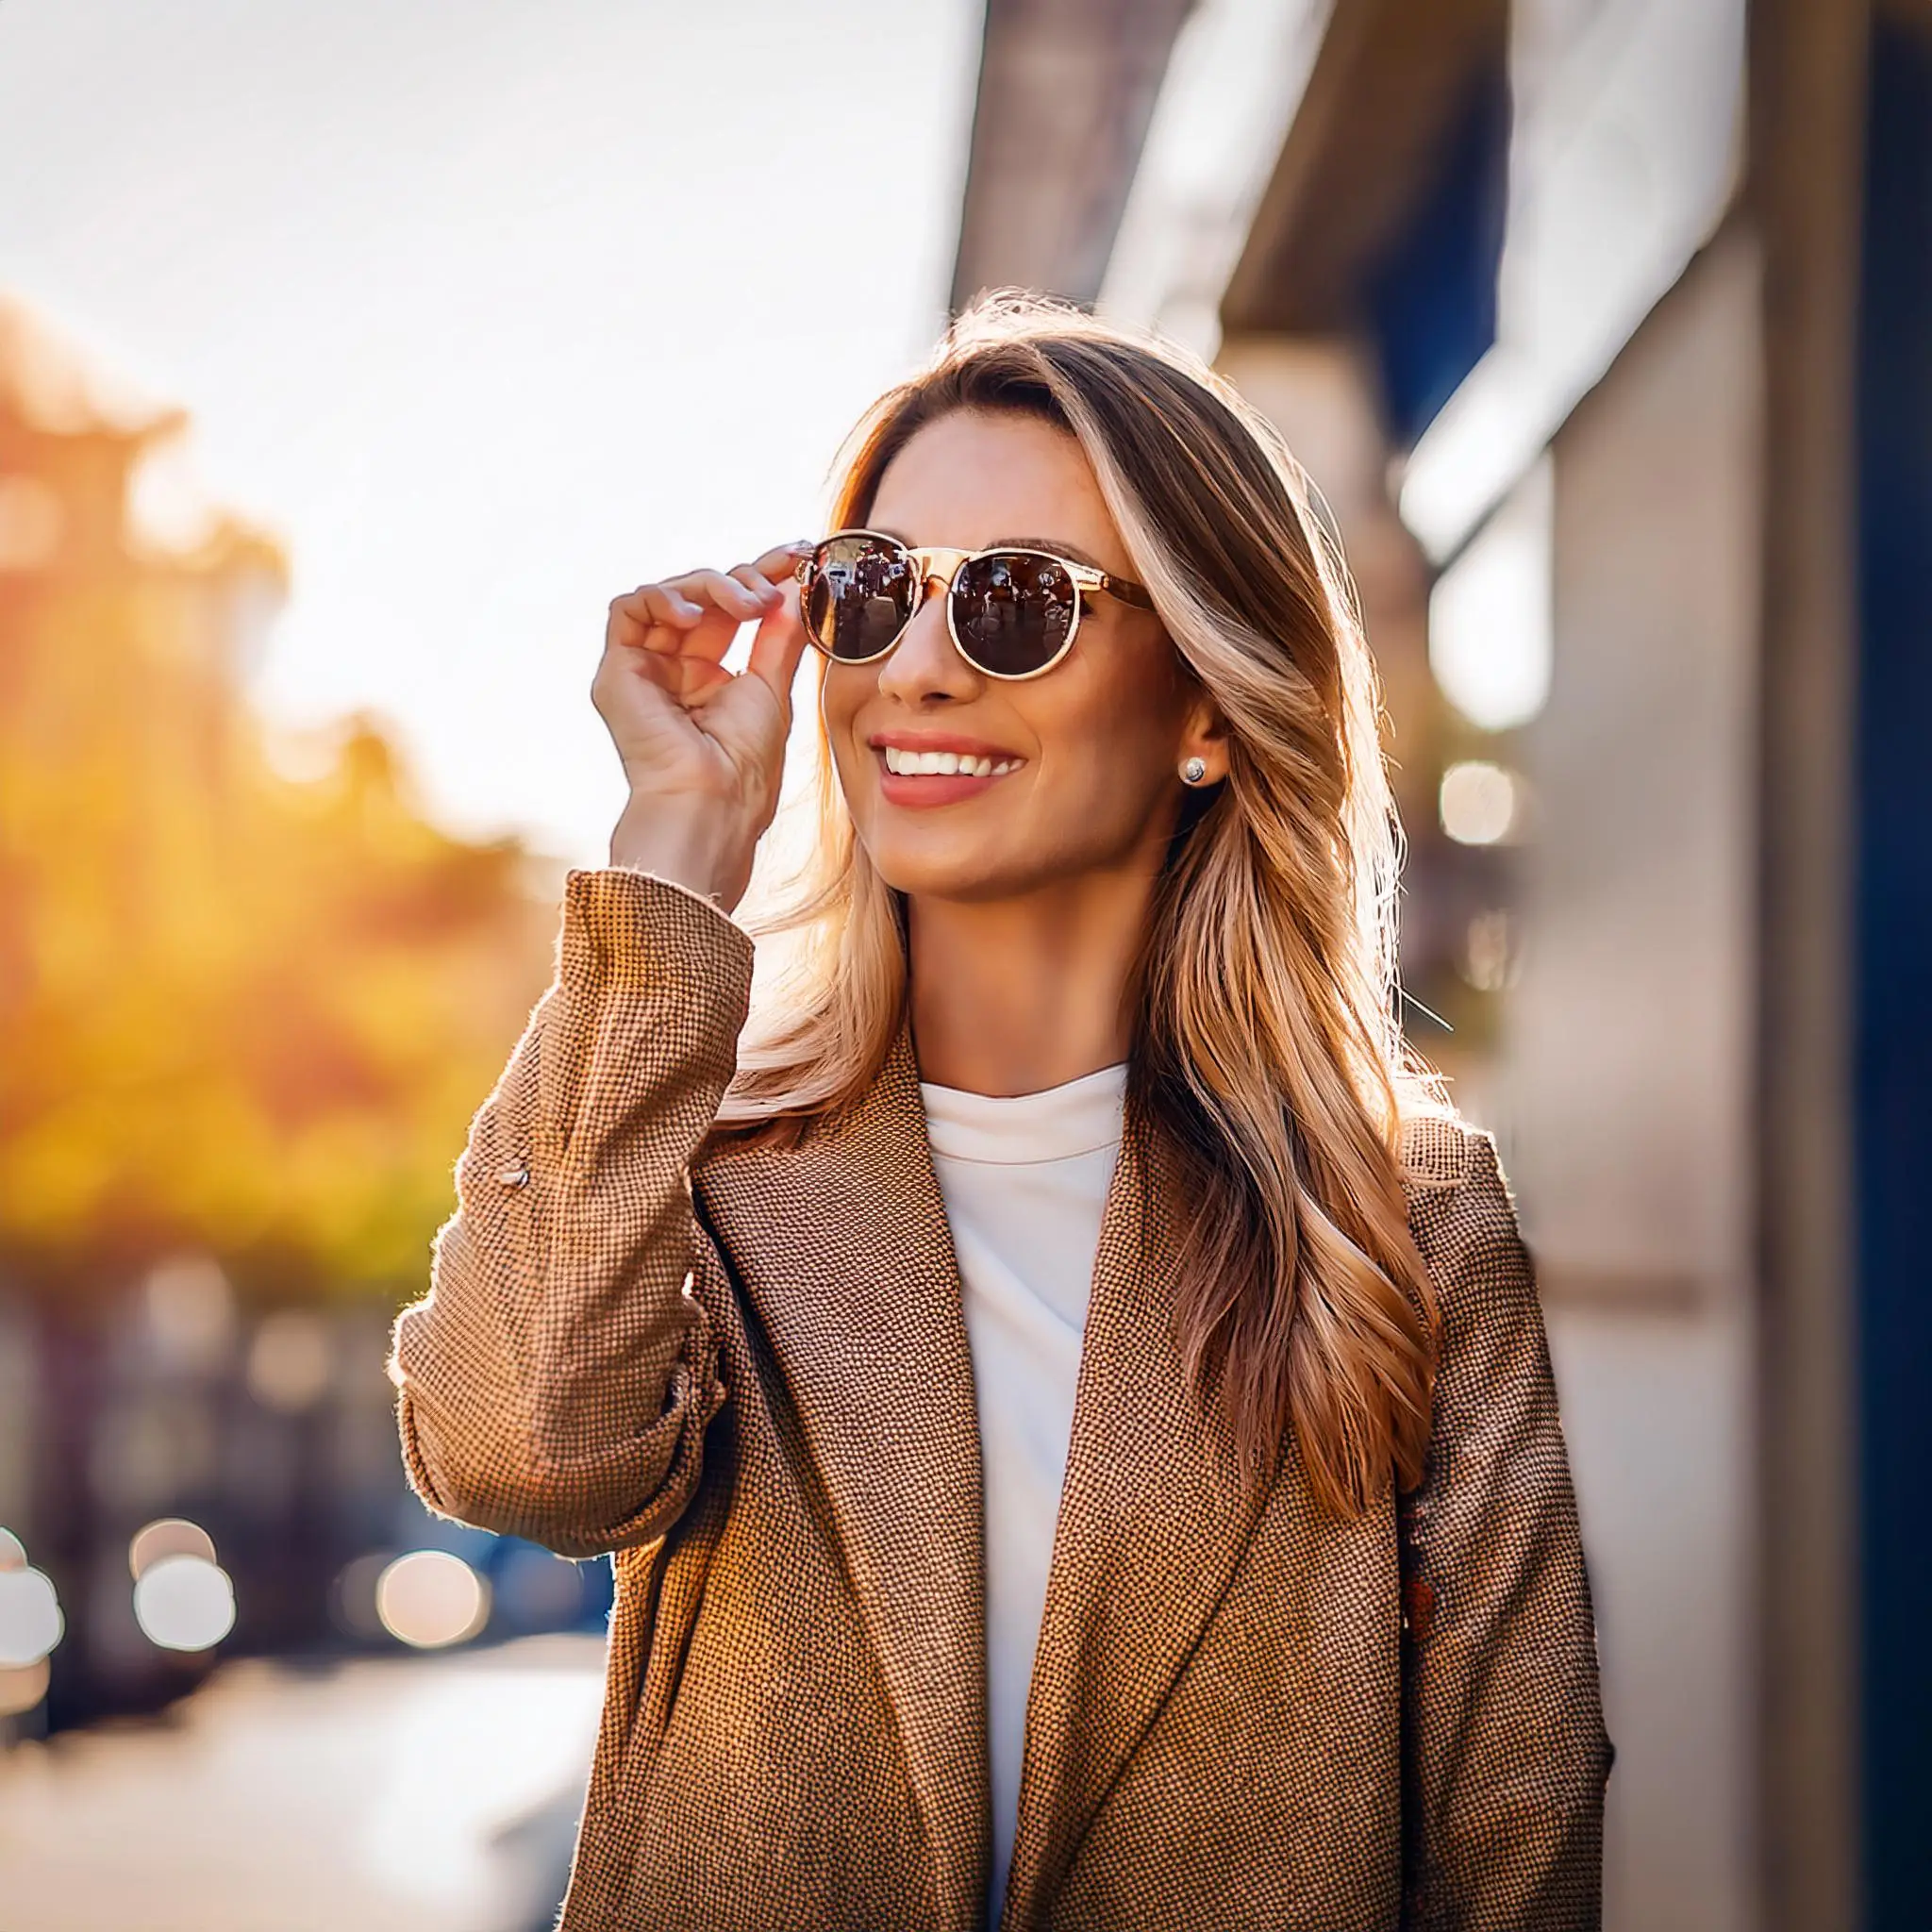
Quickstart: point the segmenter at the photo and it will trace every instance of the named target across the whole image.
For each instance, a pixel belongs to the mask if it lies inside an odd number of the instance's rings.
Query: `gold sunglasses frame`
[[[831,663],[855,666],[879,662],[897,646],[925,601],[929,583],[942,581],[948,636],[958,655],[980,675],[1009,682],[1027,681],[1054,670],[1073,648],[1091,596],[1106,593],[1133,608],[1154,609],[1153,598],[1141,585],[1046,550],[1024,545],[996,545],[976,552],[941,546],[911,546],[882,531],[857,525],[833,531],[795,565],[794,574],[801,586],[801,615],[809,642]],[[1064,640],[1050,660],[1034,670],[1015,674],[989,670],[970,654],[958,636],[954,618],[953,590],[965,565],[991,557],[1029,557],[1046,559],[1065,571],[1075,588],[1074,612]],[[885,647],[862,658],[838,656],[818,640],[805,615],[805,599],[809,593],[820,552],[829,543],[847,538],[864,538],[894,548],[910,559],[916,574],[913,602],[903,624]]]

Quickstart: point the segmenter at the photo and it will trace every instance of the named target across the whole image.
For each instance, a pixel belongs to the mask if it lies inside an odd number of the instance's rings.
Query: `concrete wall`
[[[1521,757],[1537,802],[1535,837],[1521,857],[1523,954],[1494,1080],[1503,1148],[1540,1269],[1594,1586],[1609,1729],[1619,1748],[1607,1832],[1607,1924],[1620,1932],[1740,1932],[1757,1924],[1755,1812],[1751,1192],[1755,744],[1760,452],[1757,265],[1749,239],[1729,231],[1699,257],[1555,442],[1555,664],[1548,708],[1524,731]]]

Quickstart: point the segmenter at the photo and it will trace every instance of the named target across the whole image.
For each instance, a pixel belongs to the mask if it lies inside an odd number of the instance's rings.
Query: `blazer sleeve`
[[[399,1315],[391,1356],[403,1455],[412,1488],[437,1512],[579,1557],[654,1540],[668,1528],[697,1488],[705,1430],[724,1399],[711,1324],[691,1286],[694,1266],[714,1279],[722,1265],[694,1217],[688,1171],[735,1069],[737,1038],[747,1012],[754,946],[748,934],[708,901],[653,874],[616,868],[568,873],[554,974],[496,1086],[475,1116],[455,1171],[457,1209],[433,1241],[429,1293]]]
[[[1491,1138],[1457,1124],[1431,1124],[1440,1184],[1412,1193],[1411,1220],[1437,1291],[1444,1327],[1434,1397],[1433,1435],[1423,1483],[1400,1501],[1404,1562],[1405,1932],[1574,1932],[1601,1925],[1602,1807],[1613,1750],[1602,1715],[1592,1603],[1544,1326],[1530,1260]]]

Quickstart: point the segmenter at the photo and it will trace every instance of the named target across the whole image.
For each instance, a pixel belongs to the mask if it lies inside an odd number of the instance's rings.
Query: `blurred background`
[[[389,1320],[422,1289],[466,1127],[548,977],[563,869],[603,863],[623,784],[587,695],[608,597],[652,575],[740,558],[819,525],[825,464],[853,417],[979,288],[1019,282],[1160,326],[1208,354],[1282,425],[1341,530],[1382,669],[1409,853],[1403,923],[1411,1034],[1501,1144],[1539,1267],[1595,1591],[1610,1732],[1606,1922],[1619,1932],[1832,1932],[1932,1924],[1932,1572],[1915,1477],[1927,1462],[1932,1287],[1921,1247],[1932,827],[1932,7],[1887,0],[751,0],[712,8],[353,0],[321,10],[210,0],[7,0],[0,51],[0,1926],[535,1928],[557,1906],[596,1715],[608,1570],[433,1521],[403,1486],[382,1363]]]

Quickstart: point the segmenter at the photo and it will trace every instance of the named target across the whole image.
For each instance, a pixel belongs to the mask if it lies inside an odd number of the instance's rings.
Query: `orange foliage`
[[[557,881],[513,841],[478,846],[444,835],[413,808],[392,748],[369,720],[348,721],[319,775],[296,779],[278,771],[239,689],[239,659],[286,573],[274,544],[227,519],[192,553],[156,550],[125,525],[125,480],[148,442],[179,429],[176,415],[134,425],[64,414],[54,425],[8,363],[8,334],[0,317],[0,1276],[53,1292],[112,1287],[158,1257],[184,1249],[211,1252],[244,1290],[271,1295],[415,1290],[426,1274],[428,1239],[453,1206],[452,1167],[468,1122],[549,974]]]

